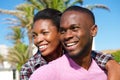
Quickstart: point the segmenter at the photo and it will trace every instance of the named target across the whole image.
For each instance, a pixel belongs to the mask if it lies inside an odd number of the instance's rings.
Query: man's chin
[[[79,54],[72,53],[68,53],[68,54],[71,58],[75,58],[79,56]]]
[[[82,52],[69,52],[68,55],[72,58],[80,58],[78,57],[82,56]]]
[[[70,55],[71,58],[77,58],[79,56],[77,55]]]

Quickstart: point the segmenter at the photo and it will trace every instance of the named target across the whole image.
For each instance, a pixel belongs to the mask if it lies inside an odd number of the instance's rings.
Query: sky
[[[103,4],[107,6],[110,10],[110,11],[105,10],[101,9],[94,9],[93,12],[95,16],[96,23],[98,27],[98,32],[94,40],[95,45],[95,49],[98,50],[99,50],[120,49],[120,24],[119,26],[120,20],[120,8],[119,6],[120,0],[113,0],[115,1],[111,0],[84,0],[84,1],[83,5],[87,5],[90,4],[88,5],[97,4]],[[1,27],[0,32],[0,45],[12,46],[10,45],[12,45],[11,41],[7,40],[6,38],[8,34],[10,31],[9,26],[4,19],[5,18],[12,17],[12,16],[4,14],[0,14],[0,29]],[[0,9],[14,10],[17,5],[25,2],[25,0],[4,0],[0,2]]]

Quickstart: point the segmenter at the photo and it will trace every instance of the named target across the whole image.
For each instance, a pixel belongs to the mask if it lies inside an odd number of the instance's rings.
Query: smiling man
[[[72,6],[65,10],[62,15],[60,25],[60,32],[61,34],[60,39],[63,45],[67,52],[66,54],[65,54],[61,57],[56,60],[55,60],[51,62],[47,65],[43,66],[34,72],[32,76],[31,74],[30,80],[108,80],[107,73],[99,67],[95,61],[91,56],[92,52],[92,47],[93,37],[95,37],[97,32],[97,26],[95,23],[95,21],[93,13],[89,10],[88,9],[76,6]],[[116,79],[117,78],[112,79],[114,78],[110,79],[109,80],[119,80],[118,78]],[[113,70],[111,71],[110,69],[111,73]],[[114,67],[113,69],[115,69]],[[111,68],[111,65],[110,66]]]

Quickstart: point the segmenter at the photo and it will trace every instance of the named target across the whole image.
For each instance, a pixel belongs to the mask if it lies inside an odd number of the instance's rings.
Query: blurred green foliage
[[[112,53],[112,55],[113,55],[115,60],[120,63],[120,50],[118,50]]]

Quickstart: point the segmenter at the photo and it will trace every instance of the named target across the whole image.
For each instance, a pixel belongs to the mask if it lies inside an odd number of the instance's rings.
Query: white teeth
[[[76,44],[74,43],[65,44],[68,46],[72,46]]]
[[[46,48],[48,46],[44,45],[43,46],[39,46],[40,49]]]

